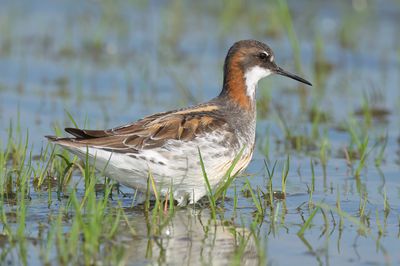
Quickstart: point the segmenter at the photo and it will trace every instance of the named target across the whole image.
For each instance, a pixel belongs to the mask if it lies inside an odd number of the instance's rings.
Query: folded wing
[[[73,128],[67,128],[65,130],[76,138],[49,138],[55,142],[65,146],[85,146],[94,147],[109,151],[123,153],[127,152],[134,153],[144,149],[150,149],[163,146],[169,140],[173,140],[190,141],[197,137],[211,132],[217,128],[223,128],[228,126],[226,122],[216,106],[211,107],[201,107],[156,114],[151,116],[146,117],[134,123],[106,130],[89,130]]]

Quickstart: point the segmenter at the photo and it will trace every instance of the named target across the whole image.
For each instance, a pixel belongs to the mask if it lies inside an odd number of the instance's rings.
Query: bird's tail
[[[78,147],[85,146],[75,140],[77,140],[76,138],[60,137],[47,135],[47,136],[44,137],[46,138],[51,142],[58,145],[66,147]]]

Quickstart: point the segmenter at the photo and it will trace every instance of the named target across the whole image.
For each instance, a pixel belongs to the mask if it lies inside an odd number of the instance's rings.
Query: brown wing
[[[65,131],[77,138],[80,139],[100,138],[105,137],[117,135],[130,134],[133,128],[137,128],[142,126],[149,122],[154,120],[160,117],[162,117],[174,112],[175,111],[170,111],[172,112],[167,112],[159,113],[146,117],[137,121],[133,123],[117,127],[111,129],[101,130],[92,130],[73,128],[65,128]]]
[[[185,141],[189,141],[204,133],[210,132],[220,127],[228,126],[225,119],[224,119],[217,106],[198,106],[200,107],[190,109],[156,114],[139,120],[135,123],[107,130],[86,130],[67,128],[66,131],[77,137],[70,140],[76,145],[82,145],[95,146],[98,148],[115,152],[136,152],[143,149],[148,149],[163,146],[165,142],[172,139]]]

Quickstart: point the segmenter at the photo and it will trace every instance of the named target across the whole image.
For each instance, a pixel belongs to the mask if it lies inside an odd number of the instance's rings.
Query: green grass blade
[[[315,208],[306,221],[298,232],[297,234],[302,236],[307,228],[309,228],[310,225],[314,217],[319,209],[319,207]]]

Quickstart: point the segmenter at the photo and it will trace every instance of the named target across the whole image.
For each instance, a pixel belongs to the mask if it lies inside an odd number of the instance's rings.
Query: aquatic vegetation
[[[398,168],[400,164],[398,69],[399,58],[398,21],[394,15],[400,8],[396,1],[388,1],[383,7],[367,1],[311,2],[306,4],[283,0],[259,1],[174,1],[161,4],[150,1],[101,1],[86,4],[78,8],[68,1],[62,1],[56,5],[47,1],[30,5],[3,3],[0,15],[0,264],[44,265],[124,265],[132,263],[162,265],[188,264],[233,265],[315,264],[324,265],[353,263],[397,265],[400,234],[400,220]],[[170,192],[163,197],[149,170],[147,193],[139,193],[116,183],[94,169],[93,165],[47,143],[42,137],[52,133],[63,137],[63,128],[70,126],[105,128],[132,121],[151,113],[204,100],[214,96],[222,81],[222,59],[227,47],[240,38],[253,38],[265,41],[274,49],[276,61],[286,68],[312,77],[313,88],[306,89],[276,77],[260,84],[257,93],[258,122],[253,160],[242,176],[232,173],[235,161],[218,188],[207,187],[207,165],[200,164],[208,194],[197,204],[183,208],[177,205]]]

